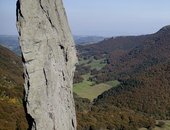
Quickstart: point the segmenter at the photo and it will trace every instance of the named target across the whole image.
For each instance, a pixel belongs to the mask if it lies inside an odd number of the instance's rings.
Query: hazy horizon
[[[94,0],[93,1],[87,0],[86,1],[74,0],[74,2],[69,0],[64,0],[64,3],[66,10],[69,22],[72,32],[72,34],[76,35],[99,36],[117,36],[138,35],[149,34],[153,33],[157,31],[162,27],[170,24],[170,8],[169,10],[170,1],[166,0],[163,1],[159,0],[156,1],[152,0],[149,1],[145,0],[142,1],[138,0],[132,0],[126,1],[122,0],[116,1],[111,0],[103,1],[105,0],[100,1]],[[17,35],[16,25],[15,20],[16,20],[15,15],[16,15],[15,10],[16,0],[0,0],[0,15],[1,19],[0,30],[0,35]]]

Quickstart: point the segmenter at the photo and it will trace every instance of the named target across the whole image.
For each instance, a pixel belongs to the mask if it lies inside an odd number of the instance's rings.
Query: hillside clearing
[[[117,80],[113,81],[109,81],[105,83],[95,84],[95,83],[88,80],[90,76],[90,74],[87,74],[82,76],[84,79],[81,83],[74,84],[73,91],[81,97],[83,98],[87,98],[91,101],[92,101],[105,91],[106,91],[112,88],[112,87],[116,87],[119,83]]]
[[[93,58],[92,58],[85,60],[81,58],[79,62],[80,65],[84,64],[86,66],[90,66],[91,69],[95,69],[100,70],[101,69],[106,65],[105,60],[106,59],[101,59],[97,60]]]

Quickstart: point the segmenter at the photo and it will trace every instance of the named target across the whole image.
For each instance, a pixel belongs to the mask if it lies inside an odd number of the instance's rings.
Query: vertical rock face
[[[26,111],[28,114],[30,129],[35,130],[76,130],[76,119],[73,96],[72,91],[73,77],[75,68],[75,64],[77,61],[75,48],[74,44],[68,24],[65,12],[63,5],[62,0],[18,0],[17,5],[17,25],[20,38],[20,44],[22,52],[23,57],[23,61],[25,72],[25,103]]]

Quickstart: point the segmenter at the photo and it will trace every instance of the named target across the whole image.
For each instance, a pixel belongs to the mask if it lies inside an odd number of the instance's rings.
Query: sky
[[[148,34],[153,33],[157,31],[162,27],[170,24],[170,0],[63,0],[66,10],[70,26],[73,34],[76,35],[89,35],[110,36],[131,35],[135,35]],[[16,0],[0,0],[0,35],[17,35],[15,19],[15,6]]]

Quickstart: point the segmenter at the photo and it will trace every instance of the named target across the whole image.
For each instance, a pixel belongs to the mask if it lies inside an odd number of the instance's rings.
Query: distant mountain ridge
[[[166,26],[162,28],[157,32],[153,34],[137,36],[130,36],[111,38],[107,39],[100,42],[96,44],[87,45],[83,46],[78,46],[79,54],[86,58],[93,56],[96,58],[101,58],[105,57],[107,59],[108,65],[103,69],[107,74],[110,70],[111,73],[119,74],[123,73],[122,74],[132,71],[137,70],[142,70],[142,65],[146,64],[150,66],[155,63],[158,62],[162,62],[162,60],[167,60],[170,55],[169,51],[170,47],[170,26]]]
[[[18,55],[20,55],[20,50],[18,40],[18,36],[12,35],[0,35],[0,45],[1,45],[9,49],[14,52]]]
[[[14,52],[18,55],[20,55],[20,49],[19,45],[18,36],[14,35],[0,35],[0,45],[1,45],[9,49]],[[96,36],[84,36],[74,35],[73,37],[75,41],[76,44],[82,44],[80,45],[89,44],[96,43],[100,41],[104,40],[104,37]]]
[[[76,44],[81,45],[90,44],[97,43],[105,39],[105,37],[99,36],[85,36],[73,35],[73,37],[75,41]]]
[[[140,73],[140,71],[143,71],[149,67],[151,67],[160,63],[163,63],[170,59],[170,51],[169,53],[170,47],[170,26],[165,26],[157,32],[153,34],[144,36],[146,37],[142,43],[137,46],[133,48],[125,54],[120,57],[120,58],[116,60],[112,58],[112,55],[110,56],[109,61],[112,65],[115,65],[112,68],[111,66],[109,67],[113,69],[111,70],[119,70],[118,74],[123,73],[121,74],[127,73],[131,74],[129,73]]]

